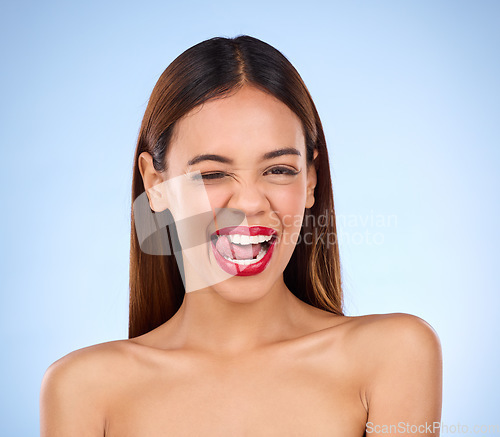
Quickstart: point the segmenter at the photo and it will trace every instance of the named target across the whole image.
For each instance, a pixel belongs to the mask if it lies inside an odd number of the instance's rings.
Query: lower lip
[[[211,241],[211,245],[213,250],[214,256],[218,264],[225,272],[235,276],[250,276],[258,274],[262,272],[266,268],[269,263],[272,256],[276,240],[274,237],[266,253],[261,260],[253,264],[245,265],[240,265],[232,262],[223,257],[217,250],[213,241]]]

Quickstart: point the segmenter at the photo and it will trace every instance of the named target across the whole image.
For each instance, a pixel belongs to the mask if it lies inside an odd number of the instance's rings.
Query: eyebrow
[[[213,154],[200,154],[188,161],[188,165],[191,166],[200,162],[205,161],[213,161],[230,164],[234,161],[228,158],[219,155]],[[285,155],[292,155],[301,156],[300,151],[292,147],[282,148],[278,149],[268,152],[263,155],[261,161],[271,159]]]
[[[234,162],[231,159],[224,157],[220,155],[212,154],[202,154],[196,156],[188,162],[189,167],[190,166],[196,164],[203,161],[214,161],[224,163],[230,163]]]
[[[270,159],[281,156],[286,155],[294,155],[301,156],[301,155],[300,151],[292,147],[287,147],[289,148],[283,148],[274,150],[263,155],[262,161],[263,160]]]

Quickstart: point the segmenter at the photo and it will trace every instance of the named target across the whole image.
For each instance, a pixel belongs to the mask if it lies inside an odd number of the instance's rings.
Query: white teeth
[[[261,249],[259,253],[255,259],[246,259],[242,260],[229,258],[225,256],[223,257],[227,260],[239,265],[250,265],[256,263],[262,259],[267,251],[268,250]]]
[[[239,244],[244,245],[252,244],[251,243],[251,237],[247,235],[240,235],[240,240]]]
[[[241,235],[237,234],[233,234],[235,235],[228,235],[228,237],[231,243],[238,244],[240,244],[241,239]]]
[[[270,240],[271,240],[272,236],[268,235],[258,235],[256,238],[258,239],[258,243],[266,242]],[[251,238],[255,238],[256,237],[251,237]]]
[[[237,234],[229,234],[228,237],[231,243],[241,245],[256,244],[264,242],[271,240],[272,236],[260,235],[252,236]]]

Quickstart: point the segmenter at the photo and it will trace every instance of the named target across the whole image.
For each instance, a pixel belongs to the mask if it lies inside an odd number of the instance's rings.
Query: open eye
[[[264,174],[279,175],[294,176],[301,172],[288,167],[281,166],[277,166],[269,169],[264,172]]]

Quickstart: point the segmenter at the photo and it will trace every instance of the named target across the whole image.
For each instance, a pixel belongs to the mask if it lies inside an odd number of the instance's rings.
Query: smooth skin
[[[362,437],[368,422],[371,436],[438,436],[427,427],[441,420],[442,363],[440,342],[434,330],[421,318],[401,313],[355,317],[337,316],[304,303],[293,295],[284,284],[282,273],[291,256],[301,223],[289,217],[299,217],[314,204],[315,169],[306,163],[304,138],[299,119],[287,106],[268,94],[246,85],[231,96],[207,102],[179,121],[167,156],[168,168],[164,174],[155,172],[149,155],[143,152],[139,159],[140,170],[147,190],[168,179],[195,170],[211,177],[204,182],[212,207],[236,208],[245,212],[249,226],[260,225],[272,227],[280,234],[280,241],[267,268],[258,275],[232,278],[199,290],[187,293],[180,309],[170,320],[148,333],[136,338],[103,343],[74,351],[52,364],[44,376],[41,393],[41,437],[245,436]],[[192,166],[186,165],[193,157],[209,153],[228,158],[230,164],[206,160]],[[293,148],[301,152],[263,160],[265,153],[282,148]],[[408,426],[391,433],[385,427]]]

